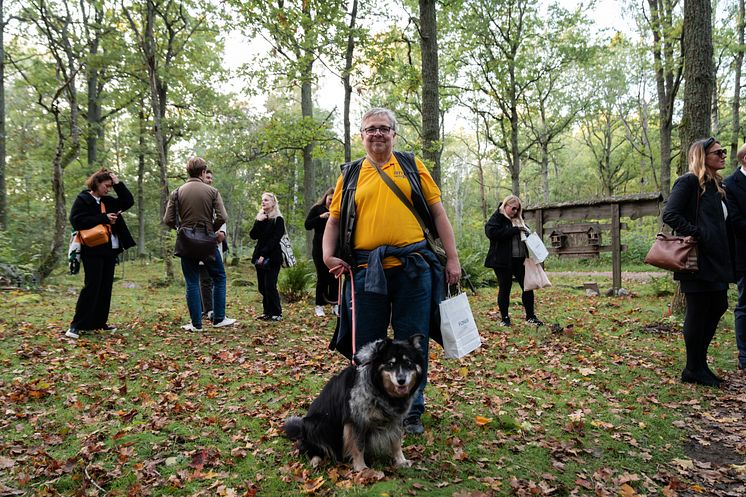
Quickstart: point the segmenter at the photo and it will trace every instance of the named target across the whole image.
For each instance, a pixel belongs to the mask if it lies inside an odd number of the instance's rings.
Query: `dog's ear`
[[[354,361],[358,366],[362,366],[366,365],[371,362],[375,355],[381,351],[385,345],[386,341],[383,339],[379,339],[364,346],[354,355]]]
[[[422,334],[418,334],[411,336],[409,339],[410,344],[418,350],[422,351],[422,341],[426,339],[424,335]]]

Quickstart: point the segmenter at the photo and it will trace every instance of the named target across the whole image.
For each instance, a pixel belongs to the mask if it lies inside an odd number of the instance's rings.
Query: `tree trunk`
[[[740,121],[739,117],[740,109],[741,87],[741,78],[744,54],[744,18],[746,17],[745,6],[745,0],[738,0],[737,26],[738,46],[734,62],[734,93],[732,103],[732,125],[730,151],[730,157],[731,163],[734,168],[738,167],[737,153],[740,133]]]
[[[425,162],[432,166],[431,172],[434,180],[439,187],[441,183],[439,118],[438,59],[436,0],[419,0],[420,18],[422,95],[422,124],[423,158]]]
[[[312,155],[315,142],[311,141],[303,147],[304,193],[304,212],[307,213],[313,205],[315,198],[315,167]],[[312,84],[313,57],[309,55],[310,62],[306,63],[302,77],[301,94],[301,108],[302,116],[310,121],[313,117]],[[310,259],[311,254],[313,231],[306,231],[306,251]],[[289,209],[289,205],[284,207]]]
[[[354,28],[355,28],[358,4],[358,0],[353,0],[353,3],[350,15],[350,20],[347,44],[345,56],[345,66],[342,79],[344,87],[344,109],[343,113],[344,129],[344,152],[345,162],[351,162],[351,136],[350,109],[352,89],[350,82],[350,75],[352,67],[355,44]]]
[[[685,83],[683,109],[680,131],[682,157],[679,175],[687,170],[687,152],[690,146],[695,140],[707,137],[711,131],[711,100],[713,93],[714,81],[712,57],[713,53],[711,15],[711,0],[685,0],[684,5],[683,45],[684,63],[684,79]]]
[[[5,108],[4,77],[5,58],[4,49],[4,32],[5,24],[3,0],[0,0],[0,230],[6,229],[7,225],[7,198],[5,177],[6,171],[6,149]]]
[[[160,82],[157,71],[154,32],[155,9],[151,0],[147,2],[146,24],[143,34],[144,38],[143,45],[151,97],[151,105],[153,114],[155,142],[159,166],[160,200],[160,219],[164,218],[169,192],[167,177],[167,166],[166,145],[163,130],[163,122],[166,96],[165,85]],[[161,223],[161,251],[164,261],[165,277],[168,284],[174,280],[172,257],[172,249],[170,245],[169,228]]]
[[[146,130],[145,123],[144,102],[141,98],[140,103],[140,108],[138,114],[138,120],[139,124],[138,131],[138,165],[137,188],[137,194],[138,238],[138,256],[143,257],[146,255],[145,244],[145,212],[144,185],[145,163],[145,140]]]

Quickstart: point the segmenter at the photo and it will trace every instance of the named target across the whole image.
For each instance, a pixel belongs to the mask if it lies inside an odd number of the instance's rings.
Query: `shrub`
[[[278,290],[287,302],[296,302],[304,298],[308,294],[307,289],[314,283],[315,277],[315,270],[312,264],[306,259],[302,259],[298,258],[296,265],[290,268],[282,268],[280,276],[280,280],[278,284]]]

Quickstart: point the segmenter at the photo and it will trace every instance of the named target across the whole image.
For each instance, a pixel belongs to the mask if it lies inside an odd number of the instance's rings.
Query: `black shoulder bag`
[[[178,188],[175,193],[176,224],[177,234],[174,253],[177,257],[199,260],[214,260],[217,243],[217,237],[212,228],[212,226],[208,226],[203,223],[190,227],[181,226],[178,198]]]

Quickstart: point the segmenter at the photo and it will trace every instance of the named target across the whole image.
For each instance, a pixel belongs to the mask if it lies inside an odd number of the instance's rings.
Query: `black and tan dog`
[[[404,457],[401,447],[402,433],[402,423],[410,408],[421,379],[424,366],[421,345],[424,335],[415,335],[407,340],[401,341],[388,339],[375,341],[361,348],[355,356],[355,365],[349,366],[329,381],[311,405],[305,417],[291,417],[286,420],[283,428],[288,438],[297,442],[300,451],[311,456],[311,465],[315,467],[325,458],[341,461],[351,459],[355,472],[367,468],[366,461],[381,456],[393,457],[396,466],[410,466],[411,462]]]

